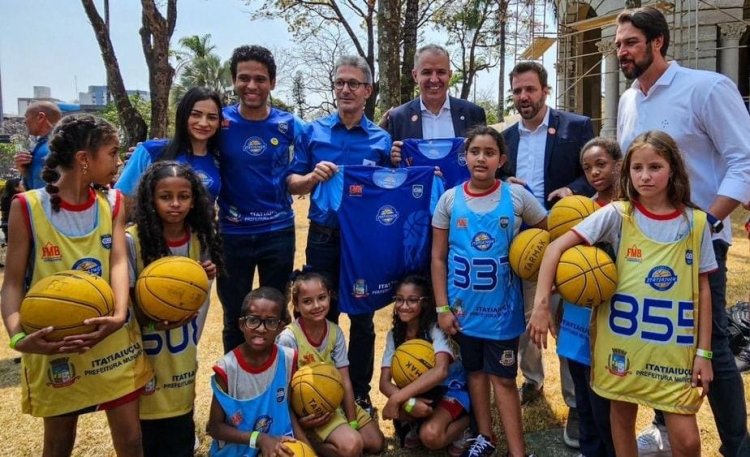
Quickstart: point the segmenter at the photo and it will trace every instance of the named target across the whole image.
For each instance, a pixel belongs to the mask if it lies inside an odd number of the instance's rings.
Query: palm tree
[[[231,87],[229,61],[222,63],[220,57],[213,52],[216,48],[210,41],[212,35],[207,34],[200,36],[196,35],[180,38],[179,43],[182,49],[172,53],[178,63],[177,68],[179,83],[174,86],[172,94],[174,102],[180,99],[189,88],[197,86],[206,87],[217,91],[225,100]]]

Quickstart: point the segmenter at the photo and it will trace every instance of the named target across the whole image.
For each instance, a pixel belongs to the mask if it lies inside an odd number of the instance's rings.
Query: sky
[[[89,85],[106,85],[106,77],[100,51],[91,26],[79,0],[0,0],[0,76],[2,85],[3,111],[8,114],[18,114],[17,97],[33,97],[33,86],[47,86],[51,88],[52,96],[67,102],[76,101],[79,92],[86,92]],[[242,0],[179,0],[176,28],[172,38],[172,46],[176,49],[179,38],[210,33],[216,52],[223,60],[229,58],[233,49],[241,44],[260,44],[276,52],[293,46],[286,24],[280,20],[253,20],[251,10]],[[138,32],[141,24],[140,2],[136,0],[110,0],[111,37],[126,88],[148,90],[148,73]],[[478,96],[484,95],[495,99],[497,91],[497,71],[480,73]],[[552,72],[550,56],[554,57],[554,48],[547,53],[545,65]],[[103,17],[103,1],[96,0],[99,11]],[[439,44],[445,37],[431,37]],[[286,76],[279,74],[278,81]],[[549,81],[555,81],[552,73]]]

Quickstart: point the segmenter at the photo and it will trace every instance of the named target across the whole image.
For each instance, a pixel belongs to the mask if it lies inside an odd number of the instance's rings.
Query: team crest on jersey
[[[194,170],[198,178],[206,189],[208,189],[213,183],[213,179],[207,174],[203,171],[199,170]]]
[[[254,136],[246,140],[243,146],[243,150],[251,155],[256,156],[262,154],[265,150],[267,146],[265,142],[260,137]]]
[[[70,362],[68,357],[62,357],[50,361],[50,366],[47,372],[48,378],[50,382],[47,385],[57,388],[67,387],[75,383],[81,376],[76,376],[76,370],[74,365]]]
[[[356,298],[365,298],[368,294],[368,288],[365,279],[360,278],[356,280],[353,286],[353,296]]]
[[[106,234],[101,236],[101,242],[102,246],[106,249],[111,249],[112,245],[112,235],[110,234]]]
[[[376,218],[377,221],[383,225],[387,226],[391,225],[398,219],[399,215],[398,211],[394,207],[390,205],[383,205],[378,211]]]
[[[457,218],[456,223],[456,228],[463,229],[469,228],[468,227],[468,219],[466,218]]]
[[[151,395],[155,393],[157,389],[156,388],[156,376],[153,376],[144,387],[143,394],[146,395]]]
[[[59,247],[51,242],[47,242],[46,244],[42,246],[42,260],[46,262],[52,262],[61,260],[61,251]]]
[[[499,225],[502,229],[506,229],[508,227],[509,223],[509,218],[504,216],[499,218]]]
[[[240,220],[240,214],[238,210],[234,206],[230,206],[228,209],[228,213],[226,216],[227,220],[234,223],[238,223]]]
[[[424,192],[423,185],[419,184],[416,184],[412,186],[412,196],[415,198],[420,198],[423,196]]]
[[[456,317],[458,318],[463,317],[465,313],[463,307],[463,303],[461,299],[456,299],[451,307],[451,310]]]
[[[629,375],[629,360],[627,356],[627,352],[621,349],[613,348],[611,353],[608,358],[607,366],[607,370],[612,374],[619,377],[623,377]]]
[[[280,122],[278,125],[278,131],[283,134],[285,134],[288,132],[289,128],[289,126],[287,122],[285,120],[284,122]]]
[[[281,387],[277,389],[276,394],[276,399],[277,403],[282,403],[284,400],[286,396],[285,392],[285,388]]]
[[[643,261],[642,254],[642,250],[638,246],[634,244],[633,246],[627,248],[626,255],[626,260],[629,262],[635,262],[639,263]]]
[[[348,195],[351,197],[361,197],[363,194],[364,186],[360,184],[352,184],[350,185],[349,186],[349,191]]]
[[[262,433],[267,433],[270,429],[271,425],[274,419],[268,415],[261,415],[256,421],[253,426],[252,431],[258,431]]]
[[[102,265],[100,260],[93,258],[92,257],[80,259],[72,265],[72,270],[79,270],[87,272],[98,276],[102,276]]]
[[[486,251],[492,248],[494,244],[495,240],[489,233],[485,232],[479,232],[473,237],[471,244],[474,248],[480,251]]]
[[[459,165],[463,167],[467,166],[466,153],[462,151],[463,152],[458,153],[457,156],[457,160]]]
[[[685,261],[687,265],[692,265],[694,260],[694,255],[692,250],[691,249],[687,249],[685,253]]]
[[[506,367],[513,366],[515,362],[515,353],[512,349],[507,349],[502,352],[499,362],[500,364]]]
[[[678,278],[674,271],[669,266],[661,265],[653,268],[648,274],[644,282],[649,285],[654,289],[658,291],[666,291],[672,288],[673,285],[677,282]]]

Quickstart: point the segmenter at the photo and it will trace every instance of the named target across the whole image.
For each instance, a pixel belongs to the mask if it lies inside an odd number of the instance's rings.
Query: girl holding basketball
[[[508,257],[510,243],[519,230],[522,222],[537,228],[546,228],[546,211],[531,193],[518,184],[505,183],[495,179],[496,171],[507,162],[507,149],[502,136],[492,128],[481,126],[467,132],[466,157],[471,176],[470,180],[445,192],[440,199],[433,217],[432,278],[440,328],[459,342],[462,362],[468,374],[469,390],[478,432],[463,455],[475,457],[486,457],[496,450],[491,440],[490,385],[494,388],[496,402],[500,413],[511,457],[524,456],[520,401],[515,381],[518,368],[517,356],[519,339],[524,330],[524,313],[520,282],[511,270]]]
[[[611,400],[611,429],[617,456],[636,456],[635,420],[639,404],[663,410],[674,456],[700,455],[700,439],[695,416],[713,377],[711,365],[711,304],[707,273],[717,269],[705,213],[697,209],[689,199],[690,186],[684,163],[676,144],[670,136],[660,131],[649,131],[635,139],[626,154],[618,188],[625,201],[613,202],[599,210],[548,246],[541,266],[534,310],[527,330],[538,346],[546,346],[546,336],[550,328],[549,297],[557,264],[563,251],[581,243],[593,244],[602,241],[611,243],[617,253],[618,284],[617,291],[609,304],[594,309],[592,339],[592,387],[595,393]]]
[[[425,278],[414,274],[403,279],[395,288],[393,325],[386,337],[386,344],[381,366],[380,390],[388,399],[382,413],[384,418],[393,419],[404,449],[416,448],[420,442],[432,450],[442,449],[450,445],[448,453],[455,457],[463,452],[465,444],[461,438],[464,431],[468,431],[470,404],[466,374],[460,360],[456,355],[457,350],[446,335],[438,326],[431,286]],[[432,343],[435,354],[435,366],[401,389],[391,380],[393,359],[396,348],[407,340],[422,339]]]
[[[140,330],[128,311],[127,262],[123,212],[120,193],[106,188],[116,174],[119,163],[117,130],[107,122],[89,115],[74,115],[63,118],[53,132],[43,174],[47,187],[18,195],[11,204],[9,226],[8,257],[16,260],[7,264],[2,291],[2,315],[11,340],[11,346],[22,353],[22,411],[44,419],[44,456],[67,456],[73,452],[78,415],[99,410],[106,411],[117,456],[142,456],[141,433],[138,417],[138,399],[144,386],[152,374],[142,350]],[[100,276],[109,282],[114,293],[114,315],[84,320],[84,324],[97,326],[91,333],[67,337],[57,342],[47,341],[46,336],[53,330],[53,326],[25,335],[21,326],[20,305],[28,289],[43,277],[69,269],[84,270]]]
[[[294,438],[307,442],[305,434],[291,410],[289,385],[297,361],[294,349],[275,344],[275,339],[289,320],[285,296],[275,288],[261,287],[250,292],[244,299],[238,324],[246,341],[224,356],[213,368],[212,386],[213,394],[207,431],[214,439],[209,455],[223,457],[253,457],[257,455],[294,457],[292,453],[283,443]]]
[[[184,256],[200,262],[211,280],[222,268],[222,254],[210,197],[197,175],[188,165],[170,161],[159,161],[151,165],[140,180],[136,201],[134,217],[136,224],[127,228],[127,239],[131,292],[141,271],[153,261],[166,256]],[[210,299],[209,295],[199,312],[179,322],[153,322],[141,313],[136,313],[142,328],[144,348],[155,371],[155,375],[147,385],[140,401],[140,414],[145,457],[155,456],[193,456],[195,432],[193,412],[197,366],[197,345],[204,325]]]
[[[568,359],[568,366],[574,385],[580,432],[579,440],[581,453],[588,457],[614,457],[615,453],[611,433],[609,400],[598,395],[592,390],[589,383],[591,359],[590,340],[588,332],[580,329],[588,329],[592,311],[591,307],[586,307],[563,301],[563,313],[557,343],[557,354]],[[607,205],[617,194],[618,181],[622,159],[622,154],[618,143],[612,139],[598,137],[586,142],[581,151],[581,164],[587,180],[596,191],[592,199],[600,207]],[[614,257],[610,244],[605,244],[606,250]]]
[[[323,362],[333,364],[338,369],[343,381],[344,397],[342,406],[334,412],[321,415],[310,415],[299,419],[301,427],[311,428],[320,442],[315,448],[324,456],[349,457],[360,456],[363,452],[371,454],[380,453],[384,444],[384,437],[377,424],[360,406],[356,405],[348,368],[349,363],[346,342],[342,330],[334,323],[326,319],[330,307],[331,291],[327,279],[321,274],[306,270],[293,272],[290,290],[290,295],[296,319],[281,332],[277,340],[278,344],[297,350],[298,356],[299,367],[315,362]]]

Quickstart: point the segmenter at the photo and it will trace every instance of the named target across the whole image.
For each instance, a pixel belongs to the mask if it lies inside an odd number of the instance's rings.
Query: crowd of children
[[[546,229],[546,210],[523,186],[496,180],[496,173],[508,159],[502,136],[492,128],[478,126],[467,135],[465,149],[470,179],[442,194],[433,217],[431,280],[413,275],[402,279],[395,289],[393,317],[381,365],[380,390],[387,398],[381,417],[393,420],[403,448],[447,449],[451,456],[486,457],[496,452],[490,410],[493,389],[510,457],[526,456],[516,382],[519,336],[526,330],[537,344],[546,347],[548,331],[559,329],[558,353],[569,359],[581,424],[581,451],[584,456],[636,456],[635,419],[639,404],[664,410],[675,456],[699,455],[700,441],[695,415],[712,381],[710,344],[711,318],[707,273],[716,268],[706,216],[690,202],[690,184],[677,146],[667,134],[654,131],[638,136],[624,156],[614,141],[595,137],[581,150],[581,164],[601,209],[547,247],[541,267],[532,317],[526,328],[520,282],[510,269],[507,250],[522,225]],[[108,188],[119,166],[117,133],[111,125],[90,115],[66,116],[53,132],[45,172],[48,187],[19,194],[10,205],[8,256],[22,261],[7,265],[2,291],[2,314],[13,348],[22,353],[22,411],[44,419],[44,455],[71,455],[79,414],[106,410],[117,456],[192,456],[195,440],[193,414],[198,345],[209,303],[181,322],[153,322],[138,311],[128,293],[143,267],[164,256],[184,256],[200,262],[211,280],[224,268],[211,196],[189,165],[160,160],[147,167],[136,192],[133,224],[126,231],[120,192]],[[245,298],[237,324],[245,340],[213,366],[213,397],[207,429],[212,438],[211,456],[293,455],[285,444],[294,439],[311,443],[321,455],[348,457],[382,452],[385,440],[376,420],[354,402],[344,331],[326,318],[333,292],[325,275],[304,269],[293,274],[288,295],[266,286],[252,291]],[[52,327],[26,335],[20,325],[20,305],[28,286],[85,258],[88,270],[108,280],[115,294],[115,315],[86,321],[97,330],[53,343],[44,339]],[[562,251],[581,243],[603,246],[616,258],[620,281],[611,305],[592,309],[566,303],[560,324],[549,313],[554,272]],[[338,368],[344,387],[343,405],[335,412],[297,417],[290,407],[290,380],[296,368],[322,361]],[[436,364],[410,385],[399,388],[392,380],[391,363],[397,346],[416,338],[427,340],[434,348]],[[127,347],[137,355],[107,370],[75,370],[76,381],[63,390],[49,381],[47,371],[56,364],[72,370]],[[684,380],[624,376],[616,354],[626,354],[632,364],[644,360],[682,369]],[[675,281],[643,281],[644,272],[666,268]],[[36,247],[49,243],[61,246],[59,263]],[[637,313],[638,306],[665,310],[662,314]],[[590,326],[590,334],[567,330]],[[635,243],[647,256],[630,252]],[[669,289],[669,298],[654,295]],[[186,382],[170,383],[175,375]]]

